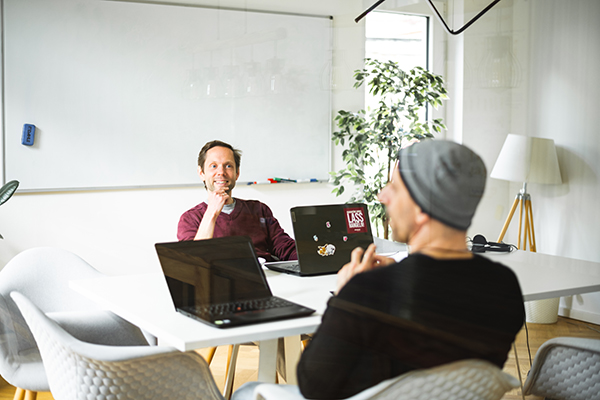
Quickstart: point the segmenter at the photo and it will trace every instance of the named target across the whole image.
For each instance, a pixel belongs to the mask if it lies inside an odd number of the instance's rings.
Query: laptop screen
[[[188,307],[199,307],[263,298],[272,296],[263,272],[257,260],[251,240],[247,237],[228,237],[201,241],[190,241],[166,243],[159,243],[155,245],[162,268],[165,275],[171,296],[177,308],[184,309]]]
[[[323,273],[335,273],[350,261],[352,251],[357,247],[367,248],[373,241],[367,206],[363,204],[353,203],[355,204],[340,204],[293,207],[291,213],[298,256],[302,273],[311,275]]]

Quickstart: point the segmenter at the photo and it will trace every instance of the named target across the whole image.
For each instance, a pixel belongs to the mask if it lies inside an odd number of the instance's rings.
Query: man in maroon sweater
[[[236,236],[251,236],[257,255],[269,261],[297,259],[294,240],[284,232],[268,206],[258,201],[237,199],[232,196],[232,191],[240,174],[241,152],[230,145],[221,141],[215,140],[205,144],[199,153],[198,162],[198,174],[204,182],[207,193],[207,200],[187,211],[181,216],[178,226],[178,240],[201,240],[215,237]]]

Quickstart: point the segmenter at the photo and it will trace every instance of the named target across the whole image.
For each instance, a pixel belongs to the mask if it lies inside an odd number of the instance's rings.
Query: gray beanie
[[[451,227],[461,230],[466,230],[470,225],[477,206],[483,194],[486,180],[486,168],[480,157],[465,146],[450,141],[426,139],[399,151],[399,160],[398,164],[401,177],[413,200],[425,213]]]

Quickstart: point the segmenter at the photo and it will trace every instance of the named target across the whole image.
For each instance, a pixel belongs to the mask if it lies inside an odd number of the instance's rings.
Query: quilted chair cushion
[[[77,340],[49,318],[24,296],[14,291],[11,296],[21,311],[35,338],[41,353],[53,397],[57,400],[169,399],[193,399],[224,400],[215,384],[207,364],[201,356],[194,352],[182,353],[173,348],[164,346],[106,346],[87,343]]]
[[[130,398],[139,399],[222,399],[214,381],[206,379],[211,374],[202,357],[195,353],[184,353],[171,349],[166,353],[136,358],[128,361],[104,362],[74,354],[55,341],[49,351],[49,366],[52,370],[49,374],[51,391],[55,399],[91,399],[104,400]]]
[[[414,371],[382,382],[375,386],[347,399],[348,400],[433,400],[500,400],[507,391],[520,386],[519,381],[515,378],[503,372],[496,366],[486,361],[480,360],[463,360],[433,368]],[[254,394],[256,400],[300,400],[304,399],[296,386],[284,385],[261,384],[256,387]]]
[[[600,339],[589,339],[561,337],[549,340],[540,347],[536,355],[523,390],[525,395],[533,394],[555,400],[600,400]]]

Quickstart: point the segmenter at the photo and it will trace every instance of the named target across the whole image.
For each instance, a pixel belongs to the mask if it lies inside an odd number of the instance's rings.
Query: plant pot
[[[533,323],[548,324],[552,324],[557,322],[558,313],[560,298],[552,298],[554,299],[538,300],[525,302],[526,322]]]

